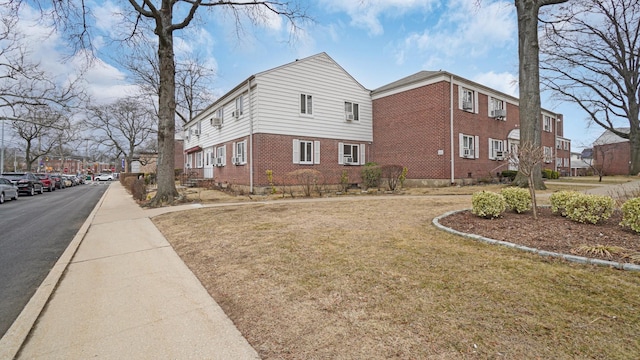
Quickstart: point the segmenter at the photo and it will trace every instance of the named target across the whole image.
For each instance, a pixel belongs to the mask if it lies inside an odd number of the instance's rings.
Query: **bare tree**
[[[560,21],[546,23],[542,49],[543,57],[543,83],[562,98],[575,103],[587,113],[589,121],[596,124],[630,142],[630,163],[629,174],[640,174],[640,99],[638,95],[640,91],[640,3],[636,0],[584,0],[572,3]],[[628,122],[630,132],[621,132],[615,122],[620,120]]]
[[[69,126],[69,120],[61,113],[52,109],[37,106],[33,108],[26,108],[24,112],[18,114],[17,119],[12,122],[12,126],[17,136],[25,141],[25,161],[27,166],[27,170],[32,170],[34,164],[38,159],[51,153],[55,146],[57,140],[53,129],[61,129]]]
[[[533,214],[534,219],[537,219],[537,204],[535,192],[536,188],[534,178],[536,174],[541,174],[540,167],[545,159],[544,148],[540,146],[537,146],[530,142],[520,143],[517,154],[510,154],[510,160],[518,164],[518,174],[524,177],[528,180],[528,186],[531,197]]]
[[[96,137],[94,140],[109,148],[115,149],[118,155],[124,156],[127,161],[127,171],[131,173],[131,164],[135,153],[142,145],[147,143],[150,137],[155,134],[155,116],[151,110],[142,106],[137,100],[126,98],[128,99],[121,99],[109,105],[98,106],[90,108],[90,122]]]
[[[520,140],[523,145],[539,147],[541,143],[541,110],[539,64],[538,17],[541,8],[548,5],[564,3],[569,0],[514,0],[517,11],[518,25],[519,71],[519,106]],[[533,171],[534,188],[541,189],[545,188],[540,169],[540,164],[537,164],[537,171]],[[516,185],[524,186],[530,179],[519,171],[518,175],[515,180]]]
[[[210,90],[215,74],[215,69],[206,65],[206,61],[197,53],[184,55],[182,59],[176,60],[176,74],[175,78],[176,90],[176,115],[181,126],[193,119],[193,117],[216,99]],[[154,43],[150,40],[143,38],[134,40],[137,51],[115,60],[129,71],[133,80],[140,88],[145,96],[152,104],[157,102],[159,95],[159,67],[157,53],[153,48]]]
[[[14,121],[22,121],[24,113],[23,107],[33,108],[37,106],[53,108],[69,108],[77,105],[85,97],[79,87],[80,82],[79,77],[75,77],[74,80],[56,81],[54,76],[45,72],[38,63],[29,60],[30,55],[23,36],[17,32],[17,25],[18,17],[15,9],[3,9],[0,15],[0,109],[2,118]],[[35,121],[32,117],[29,121]]]

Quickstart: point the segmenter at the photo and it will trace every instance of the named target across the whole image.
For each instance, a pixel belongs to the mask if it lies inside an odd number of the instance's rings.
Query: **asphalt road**
[[[32,196],[20,195],[18,201],[8,201],[0,205],[0,338],[4,335],[71,241],[107,188],[106,184],[86,184]]]

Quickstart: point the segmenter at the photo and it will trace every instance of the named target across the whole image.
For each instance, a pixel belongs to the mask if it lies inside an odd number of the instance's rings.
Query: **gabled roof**
[[[621,137],[609,130],[605,130],[602,135],[595,140],[593,144],[594,146],[612,144],[624,142],[628,142],[629,140]],[[615,128],[613,129],[619,132],[628,134],[630,129],[627,127],[622,128]]]
[[[292,66],[296,65],[296,64],[313,60],[320,59],[331,62],[346,75],[359,85],[362,89],[366,91],[371,91],[367,89],[354,78],[332,58],[325,52],[323,52],[304,58],[300,59],[296,59],[295,61],[270,69],[260,72],[254,75],[254,77],[258,77],[265,74],[276,71]]]
[[[296,59],[296,60],[286,64],[260,72],[250,76],[230,90],[204,109],[194,117],[194,119],[199,118],[200,114],[204,113],[210,109],[214,108],[220,104],[226,102],[228,98],[241,88],[247,85],[247,83],[262,75],[294,65],[300,62],[309,61],[313,59],[322,58],[326,61],[330,61],[338,68],[342,71],[356,83],[365,91],[370,91],[361,84],[325,52],[323,52],[301,59]],[[191,124],[191,121],[188,123],[184,125]]]
[[[443,71],[425,71],[423,70],[383,86],[376,89],[371,92],[373,93],[377,93],[396,88],[408,85],[426,80],[440,75],[447,73]]]

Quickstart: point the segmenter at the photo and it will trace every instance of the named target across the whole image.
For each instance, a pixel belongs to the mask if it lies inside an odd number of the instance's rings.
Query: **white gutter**
[[[251,101],[251,78],[247,79],[248,89],[248,99],[249,111],[250,131],[249,152],[250,186],[250,192],[252,195],[254,191],[253,188],[253,175],[254,171],[253,156],[253,115]]]
[[[453,96],[454,92],[453,87],[453,74],[450,74],[450,154],[451,158],[450,162],[451,170],[451,176],[450,183],[453,184],[455,183],[455,171],[454,166],[455,168],[454,144],[454,139],[453,110],[454,112],[453,106],[454,102],[453,101]]]

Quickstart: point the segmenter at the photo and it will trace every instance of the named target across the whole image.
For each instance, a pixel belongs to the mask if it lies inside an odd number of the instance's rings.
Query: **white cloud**
[[[483,73],[476,75],[472,80],[483,85],[487,86],[491,88],[513,96],[517,96],[518,92],[518,82],[517,75],[512,74],[507,72],[499,73],[492,72]]]
[[[466,59],[484,56],[491,52],[505,47],[514,42],[517,32],[515,14],[515,10],[512,3],[501,1],[485,1],[477,5],[474,1],[466,0],[455,0],[450,2],[447,9],[441,14],[437,23],[433,24],[425,23],[425,29],[421,32],[415,32],[408,35],[398,46],[396,52],[397,63],[402,64],[404,60],[411,55],[427,57],[426,63],[435,64],[441,59],[445,61],[456,58],[462,58]]]
[[[384,16],[389,17],[394,17],[414,11],[430,11],[433,5],[439,2],[436,0],[373,0],[355,1],[333,0],[321,0],[321,3],[325,5],[330,12],[345,12],[351,19],[351,25],[358,28],[366,29],[370,35],[380,35],[384,33],[384,28],[380,18]]]

